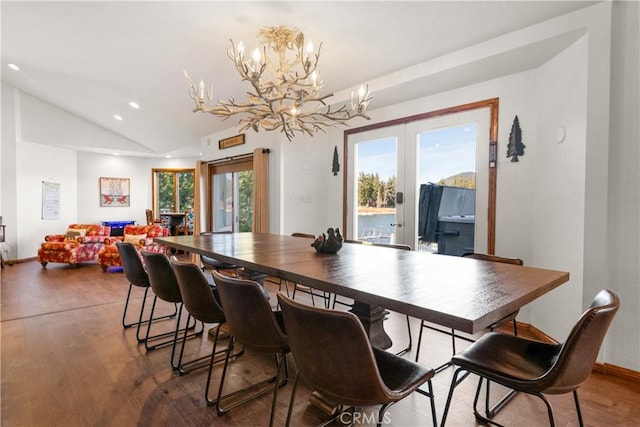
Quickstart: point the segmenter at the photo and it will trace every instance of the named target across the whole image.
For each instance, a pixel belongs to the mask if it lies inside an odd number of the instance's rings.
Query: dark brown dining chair
[[[349,243],[365,245],[370,246],[375,246],[394,249],[411,251],[411,246],[404,244],[379,243],[375,242],[368,242],[357,240],[353,240],[345,239],[343,243]],[[411,350],[412,346],[412,336],[410,320],[410,316],[405,316],[406,320],[408,336],[408,342],[407,346],[396,353],[398,355],[402,355],[407,353]],[[341,299],[339,295],[335,294],[333,299],[332,308],[335,309],[336,305],[340,305],[348,307],[352,307],[352,303]]]
[[[419,359],[422,338],[424,328],[430,329],[442,333],[446,334],[451,336],[452,344],[452,355],[457,354],[456,345],[456,338],[471,342],[476,341],[472,338],[464,335],[460,335],[453,329],[445,330],[427,323],[423,320],[421,322],[415,359],[417,363]],[[515,265],[523,267],[523,261],[518,258],[514,258],[478,253],[466,253],[461,256],[465,258]],[[488,330],[492,331],[499,326],[512,322],[513,326],[514,335],[517,335],[516,317],[518,313],[518,309],[516,311],[501,319],[497,322],[489,326]],[[436,373],[450,366],[452,362],[448,361],[436,368]]]
[[[209,393],[212,372],[214,364],[222,360],[219,356],[226,355],[226,349],[218,351],[217,347],[219,343],[220,328],[219,325],[225,323],[225,315],[222,308],[216,299],[212,288],[209,284],[203,272],[197,265],[190,263],[184,263],[171,259],[170,262],[179,286],[184,306],[192,317],[206,324],[218,324],[213,341],[212,351],[210,355],[195,359],[192,363],[198,362],[201,360],[208,362],[208,372],[205,390],[205,399],[208,405],[212,405],[216,403],[217,399],[210,398]],[[181,354],[184,353],[185,344],[187,340],[183,338],[182,343]],[[243,353],[240,352],[233,355],[234,357],[239,356]],[[189,369],[196,369],[192,365]]]
[[[132,243],[122,242],[116,242],[116,246],[120,257],[125,276],[130,283],[125,303],[122,320],[123,328],[129,328],[136,325],[136,335],[138,343],[144,343],[147,350],[152,350],[159,346],[170,344],[170,340],[150,345],[150,341],[171,336],[173,333],[166,333],[150,336],[149,331],[151,324],[155,321],[172,318],[177,315],[177,305],[174,303],[174,312],[170,314],[161,316],[154,318],[155,306],[157,299],[156,295],[153,296],[152,307],[149,317],[145,320],[144,315],[150,283],[148,275],[141,260],[141,256],[136,247]],[[138,320],[134,322],[127,322],[127,315],[132,291],[134,287],[139,287],[144,289]],[[141,336],[141,326],[146,324],[147,330],[145,336]]]
[[[600,348],[610,325],[620,305],[618,297],[610,290],[602,290],[597,295],[589,307],[578,320],[564,343],[545,343],[516,336],[492,332],[486,334],[465,350],[452,358],[452,363],[458,367],[454,375],[442,419],[442,426],[444,426],[454,390],[470,373],[478,375],[480,379],[474,402],[474,411],[478,419],[493,425],[493,421],[479,414],[477,404],[483,379],[498,383],[508,388],[535,396],[541,399],[545,404],[551,427],[555,426],[552,407],[544,395],[573,393],[579,424],[583,425],[577,391],[588,379],[591,373]]]
[[[176,361],[176,349],[178,341],[185,338],[179,338],[180,332],[185,330],[180,328],[183,309],[183,303],[178,282],[170,263],[169,259],[164,253],[154,253],[142,251],[142,255],[144,260],[151,288],[156,296],[161,300],[178,305],[178,314],[172,343],[171,366],[175,370],[185,371],[187,366],[193,362],[183,362],[183,352],[180,352]],[[195,323],[197,322],[194,318],[194,325],[190,327],[191,316],[188,314],[185,324],[185,328],[193,330],[190,334],[186,335],[186,339],[201,336],[203,333],[204,324],[199,330],[195,330]],[[149,327],[146,334],[149,335]]]
[[[383,422],[388,407],[416,391],[429,397],[430,401],[433,425],[437,426],[434,397],[431,379],[434,375],[434,370],[419,365],[411,361],[371,346],[365,330],[357,317],[350,312],[320,308],[302,304],[278,292],[278,297],[284,319],[292,355],[298,368],[290,402],[286,425],[290,424],[298,382],[300,376],[325,398],[339,405],[338,413],[325,424],[340,419],[346,407],[355,407],[383,405],[378,414],[378,427]],[[426,383],[429,391],[418,389]]]
[[[283,331],[283,323],[280,313],[272,311],[267,294],[263,287],[257,281],[235,278],[223,275],[214,271],[212,274],[219,293],[220,299],[225,311],[226,320],[231,336],[222,374],[216,407],[218,414],[223,414],[238,406],[272,391],[273,395],[269,426],[273,425],[278,393],[279,388],[287,384],[288,372],[286,356],[289,352],[289,346],[288,341]],[[229,356],[234,348],[236,341],[240,343],[248,350],[260,353],[275,354],[276,370],[275,376],[227,394],[222,394],[227,375]],[[243,395],[252,390],[259,390],[240,401],[235,402],[223,408],[223,401],[234,396]],[[284,378],[280,381],[281,371],[284,366]],[[264,388],[271,383],[272,386]]]

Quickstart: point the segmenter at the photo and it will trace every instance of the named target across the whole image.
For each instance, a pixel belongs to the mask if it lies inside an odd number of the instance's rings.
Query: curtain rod
[[[221,162],[229,161],[234,160],[241,159],[254,156],[252,151],[251,153],[247,153],[234,156],[230,156],[223,158],[208,161],[204,161],[201,163],[206,164],[213,164]],[[266,148],[262,148],[262,153],[266,154],[270,154],[270,149]]]

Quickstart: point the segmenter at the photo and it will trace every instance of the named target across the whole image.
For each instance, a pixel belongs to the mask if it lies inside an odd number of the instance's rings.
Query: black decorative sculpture
[[[337,146],[335,146],[334,149],[333,159],[332,166],[332,171],[334,176],[336,176],[338,173],[340,169],[340,166],[338,157]]]
[[[507,152],[506,156],[511,158],[511,162],[519,162],[518,156],[524,156],[524,148],[526,147],[522,142],[522,132],[519,124],[519,120],[517,115],[516,115],[513,122],[509,138],[509,142],[507,146]]]
[[[328,227],[327,231],[327,235],[323,234],[319,235],[314,241],[311,246],[315,248],[317,252],[330,253],[336,253],[342,248],[343,239],[340,232],[338,228],[333,229]]]

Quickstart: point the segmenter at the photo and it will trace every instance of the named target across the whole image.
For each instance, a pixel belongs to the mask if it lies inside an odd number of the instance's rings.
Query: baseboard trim
[[[640,372],[607,363],[596,363],[593,368],[593,372],[599,374],[612,376],[630,380],[640,381]],[[532,338],[543,342],[556,343],[558,342],[552,338],[533,326],[528,324],[517,322],[517,330],[525,333]]]
[[[37,260],[37,257],[33,257],[29,258],[20,259],[16,259],[8,260],[10,259],[4,260],[4,264],[9,265],[17,264],[35,261]]]
[[[640,372],[610,364],[606,363],[596,363],[594,367],[593,371],[600,374],[632,380],[636,381],[640,381]]]

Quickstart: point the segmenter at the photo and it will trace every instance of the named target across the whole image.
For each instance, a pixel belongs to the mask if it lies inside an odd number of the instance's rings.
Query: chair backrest
[[[142,255],[146,266],[150,284],[153,291],[162,300],[173,303],[178,303],[182,302],[179,286],[174,272],[172,268],[168,257],[163,253],[154,253],[142,251]]]
[[[361,323],[353,313],[310,306],[302,304],[278,293],[278,299],[283,314],[291,352],[301,375],[318,391],[328,399],[346,405],[365,406],[390,402],[389,391],[381,378],[369,339]]]
[[[145,212],[147,225],[149,225],[153,224],[153,214],[152,210],[148,209],[146,209]]]
[[[224,308],[227,325],[232,336],[247,348],[262,352],[281,352],[288,349],[287,339],[279,325],[268,301],[268,295],[261,285],[254,281],[229,277],[212,271],[213,278],[217,288],[221,302]]]
[[[404,250],[411,250],[411,246],[404,244],[393,244],[379,243],[375,243],[375,242],[371,245],[376,246],[390,248]]]
[[[204,255],[200,255],[200,259],[203,264],[208,267],[216,269],[222,267],[222,269],[227,269],[235,268],[235,266]],[[200,233],[200,236],[203,236],[219,234],[232,234],[232,231],[226,231],[216,232],[206,231]]]
[[[182,299],[185,308],[190,313],[192,317],[205,323],[219,323],[224,321],[225,317],[222,309],[214,297],[212,289],[202,271],[197,265],[190,263],[186,263],[170,260],[170,263],[174,272],[179,286]]]
[[[463,253],[462,257],[475,259],[480,260],[495,262],[510,264],[522,266],[524,265],[522,260],[518,258],[503,257],[499,256],[479,253]]]
[[[411,246],[404,244],[399,244],[383,243],[363,241],[357,240],[346,239],[342,242],[347,243],[359,244],[367,246],[374,246],[390,248],[404,250],[411,250]]]
[[[555,364],[540,380],[541,391],[546,393],[555,394],[565,393],[577,389],[589,378],[602,343],[610,325],[620,305],[618,297],[612,292],[608,290],[602,290],[597,295],[590,306],[583,314],[573,328],[561,349]]]
[[[131,284],[142,287],[149,287],[150,285],[149,279],[141,260],[139,253],[135,246],[131,243],[123,242],[116,242],[116,246],[119,253],[122,266],[126,277]]]
[[[312,234],[296,232],[295,232],[290,235],[293,237],[300,237],[314,239],[317,237]]]

